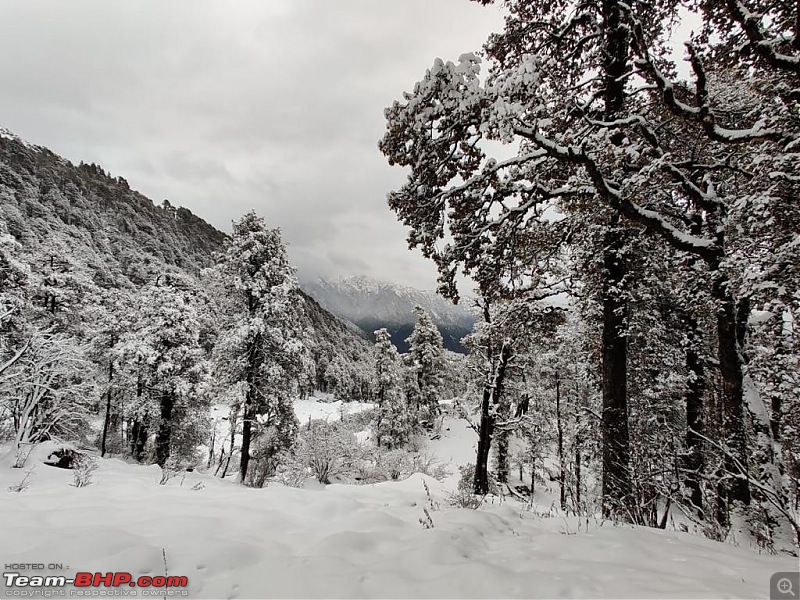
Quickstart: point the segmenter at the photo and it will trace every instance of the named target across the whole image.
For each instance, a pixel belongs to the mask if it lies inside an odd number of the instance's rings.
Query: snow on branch
[[[604,177],[596,161],[580,146],[563,146],[547,138],[535,128],[528,127],[520,124],[514,128],[517,134],[533,142],[552,157],[585,167],[595,187],[595,191],[613,207],[628,218],[651,228],[662,236],[675,248],[700,256],[705,260],[715,260],[721,251],[715,241],[689,234],[673,225],[657,212],[643,207],[621,193]]]
[[[728,144],[739,144],[766,141],[773,141],[781,143],[797,142],[798,134],[775,129],[764,129],[757,124],[747,129],[731,129],[719,125],[715,113],[708,102],[707,82],[704,67],[692,44],[686,44],[695,77],[695,95],[698,106],[693,106],[685,103],[677,98],[674,84],[657,66],[648,49],[641,23],[632,17],[634,36],[640,56],[634,63],[642,72],[651,76],[661,93],[663,99],[670,111],[679,116],[699,123],[713,141]]]
[[[761,23],[762,16],[751,12],[740,0],[727,0],[726,3],[732,16],[740,25],[750,41],[755,52],[774,67],[800,74],[800,56],[791,56],[780,53],[775,49],[776,40],[769,39]]]

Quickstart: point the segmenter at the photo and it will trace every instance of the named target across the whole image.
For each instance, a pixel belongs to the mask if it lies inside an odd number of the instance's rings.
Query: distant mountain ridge
[[[375,330],[384,327],[389,331],[393,342],[402,353],[409,349],[405,340],[411,332],[416,321],[413,310],[416,305],[422,306],[430,315],[442,334],[445,346],[450,350],[463,353],[464,349],[459,341],[472,330],[476,318],[460,305],[455,305],[432,291],[421,290],[363,276],[353,276],[334,279],[320,279],[301,283],[301,287],[330,312],[355,324],[372,337]]]

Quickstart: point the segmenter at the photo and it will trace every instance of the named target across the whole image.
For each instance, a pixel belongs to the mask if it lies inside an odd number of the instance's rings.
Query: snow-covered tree
[[[796,41],[796,7],[791,3],[715,0],[629,4],[613,0],[574,6],[534,0],[509,0],[505,31],[492,36],[485,47],[491,69],[482,81],[479,57],[464,54],[457,65],[438,60],[411,92],[387,110],[387,132],[380,146],[391,162],[410,168],[408,183],[390,195],[390,205],[410,229],[409,242],[438,263],[443,291],[454,296],[454,279],[459,270],[480,276],[497,272],[508,288],[554,278],[547,261],[554,248],[545,235],[561,226],[562,240],[573,244],[575,232],[605,222],[601,247],[605,279],[603,289],[603,483],[606,512],[625,515],[624,499],[631,493],[628,423],[627,294],[630,233],[652,235],[675,252],[699,261],[688,274],[706,289],[714,306],[715,369],[719,377],[712,433],[720,460],[717,520],[728,527],[733,514],[750,505],[754,488],[780,486],[779,467],[760,462],[770,456],[769,410],[757,393],[747,393],[747,367],[742,349],[750,295],[767,294],[793,305],[786,292],[797,288],[797,246],[788,232],[796,221],[796,148],[800,134],[796,95],[800,56]],[[670,26],[681,9],[698,12],[702,32],[686,44],[691,81],[676,81]],[[508,145],[512,157],[499,160],[488,156],[489,141]],[[757,453],[747,438],[750,426],[756,428]]]
[[[194,447],[205,438],[208,403],[209,367],[205,352],[200,343],[200,324],[197,307],[197,290],[192,288],[191,282],[164,275],[140,294],[131,329],[122,336],[117,348],[123,363],[130,368],[129,379],[134,387],[126,407],[129,414],[136,415],[135,419],[149,431],[155,430],[154,462],[164,467],[170,457],[192,456]]]
[[[78,441],[85,433],[91,412],[94,395],[91,367],[86,357],[86,347],[76,340],[64,334],[54,334],[31,330],[25,351],[0,380],[0,404],[13,421],[16,446],[43,441],[54,436]]]
[[[377,409],[374,424],[376,443],[380,446],[391,450],[403,446],[408,442],[411,432],[408,406],[403,393],[398,351],[391,341],[390,335],[386,329],[382,328],[374,332],[375,338],[376,361],[375,366]]]
[[[217,374],[226,385],[233,386],[242,385],[243,396],[235,408],[242,413],[242,441],[239,479],[246,483],[253,439],[259,437],[260,460],[267,463],[267,470],[272,469],[280,453],[291,447],[296,436],[298,423],[292,406],[298,382],[307,364],[300,328],[302,305],[293,268],[289,262],[279,229],[269,229],[261,217],[250,211],[233,224],[233,235],[220,259],[218,267],[220,282],[228,296],[226,308],[230,317],[215,352]]]
[[[406,339],[409,346],[409,351],[406,356],[409,364],[416,377],[418,392],[415,404],[411,409],[411,418],[417,420],[418,424],[428,428],[433,427],[440,412],[439,403],[443,385],[442,378],[446,367],[442,336],[428,313],[421,307],[417,306],[414,310],[417,320],[411,335]]]

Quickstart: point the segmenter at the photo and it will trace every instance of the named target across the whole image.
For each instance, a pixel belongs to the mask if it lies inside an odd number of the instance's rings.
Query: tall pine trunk
[[[561,408],[560,385],[560,379],[558,373],[556,373],[556,414],[557,436],[557,447],[559,463],[560,506],[562,510],[566,510],[566,462],[564,452],[564,432]]]
[[[112,398],[112,383],[114,375],[114,370],[113,368],[114,364],[113,360],[109,360],[108,377],[108,388],[106,392],[106,407],[101,442],[101,457],[104,457],[106,453],[107,439],[110,421]]]
[[[619,229],[614,228],[608,233],[604,259],[605,271],[603,309],[603,404],[602,417],[603,471],[602,480],[603,514],[607,516],[623,513],[631,495],[630,450],[627,398],[627,302],[623,295],[627,267],[622,256],[624,237]]]
[[[627,397],[627,328],[628,306],[625,292],[628,269],[625,256],[625,231],[619,224],[619,215],[613,218],[604,240],[603,323],[602,346],[603,376],[603,406],[602,417],[603,469],[602,484],[603,512],[607,517],[624,511],[624,504],[630,500],[631,484]],[[604,22],[604,81],[605,119],[612,120],[622,111],[625,97],[624,77],[628,64],[628,29],[622,22],[623,9],[618,0],[603,0],[602,6]]]
[[[703,438],[706,434],[705,426],[703,397],[706,384],[705,369],[700,357],[700,343],[702,336],[696,319],[692,316],[688,316],[685,320],[687,331],[687,345],[685,357],[686,368],[690,378],[685,400],[687,426],[686,437],[686,445],[687,451],[684,463],[685,474],[684,483],[689,491],[691,504],[703,515],[702,472],[705,466],[705,459],[703,445]]]
[[[735,476],[725,480],[718,488],[719,493],[717,517],[718,522],[724,526],[730,525],[730,511],[734,503],[740,503],[745,506],[750,504],[751,496],[749,483],[745,476],[748,469],[748,449],[745,429],[746,415],[744,406],[742,357],[739,346],[740,333],[738,324],[736,303],[730,291],[728,278],[717,267],[712,289],[712,295],[717,305],[717,337],[719,368],[721,380],[720,409],[721,442],[725,445],[727,451],[723,458],[724,471]]]

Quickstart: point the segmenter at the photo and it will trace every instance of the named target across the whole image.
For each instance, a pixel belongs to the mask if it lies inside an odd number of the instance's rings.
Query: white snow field
[[[301,490],[274,484],[254,490],[196,472],[181,474],[160,486],[161,470],[156,466],[139,466],[116,459],[102,459],[89,487],[73,487],[73,472],[42,464],[55,445],[48,443],[35,447],[24,469],[12,469],[12,452],[0,460],[0,551],[3,563],[61,563],[66,576],[81,572],[130,572],[135,578],[141,575],[187,576],[189,598],[768,598],[771,574],[798,569],[797,559],[759,554],[753,550],[714,542],[688,534],[631,527],[565,517],[538,515],[512,500],[475,510],[452,508],[445,501],[457,478],[451,477],[443,484],[418,473],[403,481],[360,486],[336,485]],[[444,436],[430,446],[451,469],[469,454],[473,438],[462,422],[452,419]],[[98,589],[99,594],[126,591],[144,596],[144,588]],[[26,490],[8,491],[32,469]],[[419,521],[427,519],[423,509],[427,509],[434,526],[426,529]],[[430,488],[433,506],[428,499],[422,482]],[[20,571],[27,576],[44,572]]]

